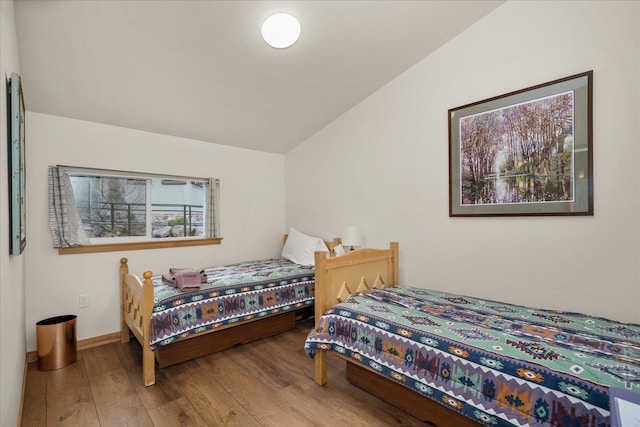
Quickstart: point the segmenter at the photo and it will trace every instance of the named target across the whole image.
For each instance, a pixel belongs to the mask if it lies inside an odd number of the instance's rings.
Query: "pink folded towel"
[[[162,282],[167,285],[177,288],[184,291],[196,290],[200,289],[200,283],[207,283],[207,276],[203,270],[198,270],[186,268],[171,268],[169,273],[162,274]]]
[[[169,273],[175,276],[176,272],[184,271],[196,271],[199,273],[200,277],[200,282],[203,283],[207,283],[207,276],[205,272],[205,270],[198,270],[187,268],[170,268]]]
[[[195,270],[189,270],[186,269],[173,272],[177,285],[177,287],[182,290],[192,290],[200,288],[201,280],[201,276],[199,271]]]
[[[174,275],[169,273],[164,273],[166,274],[162,274],[162,282],[166,285],[174,287],[177,287],[177,283]]]

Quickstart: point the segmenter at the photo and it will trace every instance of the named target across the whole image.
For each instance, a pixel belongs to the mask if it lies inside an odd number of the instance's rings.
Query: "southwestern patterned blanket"
[[[337,352],[354,362],[368,367],[487,426],[610,426],[608,389],[612,387],[621,388],[640,393],[640,325],[622,323],[576,313],[541,310],[419,288],[389,288],[353,297],[327,311],[309,334],[305,346],[308,355],[313,358],[319,348]]]
[[[151,322],[151,335],[150,344],[152,349],[163,346],[182,338],[227,324],[285,312],[313,304],[314,296],[314,266],[304,266],[293,263],[285,259],[269,259],[271,260],[251,261],[220,267],[206,268],[207,281],[197,291],[185,292],[162,283],[162,276],[153,277],[154,289],[154,307]]]

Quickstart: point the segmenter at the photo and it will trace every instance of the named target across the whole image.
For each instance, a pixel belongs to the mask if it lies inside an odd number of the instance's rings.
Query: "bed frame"
[[[153,350],[149,347],[150,337],[151,319],[154,303],[154,290],[151,271],[144,271],[142,280],[134,274],[129,273],[128,258],[121,258],[120,263],[121,314],[121,325],[120,338],[122,343],[129,342],[131,334],[137,339],[142,348],[143,381],[145,386],[155,385],[155,361],[162,368],[203,356],[241,344],[245,344],[259,339],[269,337],[295,328],[296,320],[296,312],[292,311],[219,326],[217,328],[193,335]],[[330,242],[325,241],[330,251],[330,257],[334,254],[333,250],[340,242],[339,237]],[[286,242],[287,235],[283,237]]]
[[[398,266],[399,246],[398,242],[391,242],[389,249],[359,249],[340,256],[328,258],[324,252],[315,252],[315,316],[316,322],[327,309],[359,292],[365,292],[373,288],[383,288],[398,285]],[[331,352],[347,361],[346,375],[347,380],[354,385],[388,402],[423,421],[428,421],[440,426],[477,427],[482,425],[404,386],[378,374],[374,371],[352,362],[345,356]],[[327,350],[318,349],[315,359],[315,382],[321,386],[327,383]]]

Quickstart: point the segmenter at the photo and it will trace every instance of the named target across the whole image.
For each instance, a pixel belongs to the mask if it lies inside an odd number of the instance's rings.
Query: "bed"
[[[304,348],[308,355],[315,358],[315,382],[323,385],[327,380],[326,356],[328,351],[347,360],[347,379],[354,384],[388,401],[421,419],[442,426],[611,426],[609,395],[612,388],[640,394],[640,325],[622,323],[581,314],[535,309],[433,290],[398,286],[398,244],[393,242],[387,250],[361,249],[332,259],[318,253],[316,260],[316,326],[308,335]]]
[[[132,334],[142,346],[142,373],[144,386],[155,385],[155,364],[162,368],[259,339],[275,335],[295,328],[296,321],[304,311],[312,311],[314,299],[314,275],[313,260],[305,264],[296,263],[301,256],[302,245],[307,245],[303,250],[312,254],[318,248],[317,243],[324,244],[330,253],[340,243],[338,238],[329,243],[300,233],[292,229],[286,237],[283,252],[289,248],[287,254],[293,261],[283,258],[242,262],[226,266],[203,268],[207,280],[196,290],[185,292],[163,283],[161,274],[156,276],[150,271],[145,271],[141,278],[129,272],[128,258],[120,259],[121,316],[121,342],[128,342]]]

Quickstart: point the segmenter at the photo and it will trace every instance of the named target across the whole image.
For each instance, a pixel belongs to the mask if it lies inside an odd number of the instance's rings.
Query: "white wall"
[[[118,271],[120,257],[128,257],[131,271],[139,274],[148,269],[160,274],[173,266],[212,266],[236,261],[277,256],[281,248],[284,229],[284,156],[228,147],[220,145],[70,119],[28,112],[28,209],[27,222],[29,226],[26,278],[26,325],[28,350],[35,350],[35,322],[50,316],[68,314],[78,314],[78,340],[119,331],[119,296]],[[47,166],[56,164],[205,177],[212,176],[221,179],[221,226],[223,241],[221,245],[60,256],[52,246],[47,213]],[[78,308],[78,295],[89,293],[90,304],[89,308]]]
[[[286,225],[301,226],[321,235],[338,235],[346,224],[361,225],[368,246],[383,247],[390,241],[400,241],[401,283],[536,306],[580,311],[640,323],[640,244],[639,146],[638,142],[640,57],[640,2],[542,1],[509,1],[286,155]],[[595,216],[589,217],[448,218],[448,109],[592,69],[594,73],[594,166]]]
[[[13,1],[4,1],[0,2],[0,74],[1,78],[0,91],[0,290],[0,426],[14,426],[18,424],[23,375],[25,367],[25,281],[24,277],[25,255],[31,249],[27,246],[23,255],[16,257],[10,255],[8,229],[9,231],[9,214],[8,205],[9,195],[7,151],[7,117],[6,80],[10,77],[12,72],[20,73]]]

